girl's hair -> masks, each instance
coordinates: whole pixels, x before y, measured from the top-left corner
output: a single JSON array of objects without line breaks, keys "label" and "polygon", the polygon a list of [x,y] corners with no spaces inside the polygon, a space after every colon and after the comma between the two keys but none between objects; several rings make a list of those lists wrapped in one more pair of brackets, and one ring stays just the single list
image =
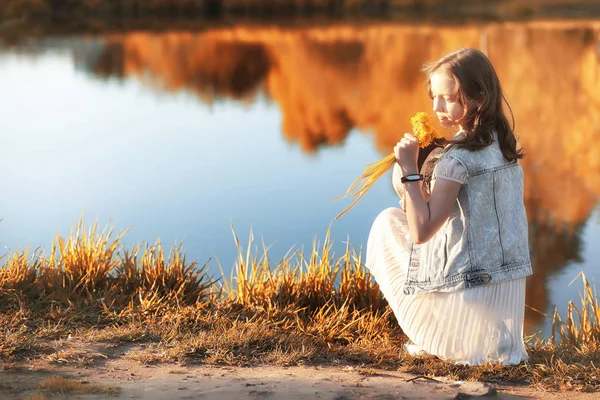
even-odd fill
[{"label": "girl's hair", "polygon": [[[462,124],[466,136],[454,138],[449,141],[448,144],[472,150],[479,150],[491,144],[493,140],[493,130],[497,132],[500,148],[506,160],[510,162],[522,158],[524,154],[522,149],[517,149],[517,143],[514,133],[514,116],[511,108],[502,90],[499,79],[488,57],[481,51],[471,48],[463,48],[447,55],[435,62],[426,65],[423,69],[427,74],[430,94],[430,77],[434,72],[443,71],[456,81],[458,101],[467,109]],[[504,111],[503,100],[510,112],[512,122],[510,125]]]}]

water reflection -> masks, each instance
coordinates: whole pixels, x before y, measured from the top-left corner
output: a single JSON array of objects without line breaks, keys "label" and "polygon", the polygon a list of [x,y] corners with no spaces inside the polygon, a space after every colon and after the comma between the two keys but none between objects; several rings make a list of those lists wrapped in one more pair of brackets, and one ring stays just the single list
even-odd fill
[{"label": "water reflection", "polygon": [[[548,309],[548,278],[572,262],[580,261],[581,232],[600,196],[600,97],[599,25],[548,26],[523,24],[471,27],[387,26],[382,25],[361,27],[343,26],[283,30],[275,28],[229,28],[198,33],[135,33],[101,38],[103,44],[80,48],[80,63],[97,77],[136,77],[159,90],[192,92],[209,105],[223,98],[251,102],[261,91],[274,101],[282,112],[282,132],[290,142],[297,143],[307,152],[342,143],[354,127],[371,132],[377,147],[382,153],[388,153],[404,130],[411,115],[418,111],[430,109],[420,69],[423,64],[459,47],[469,46],[482,48],[490,55],[516,113],[517,132],[528,155],[522,162],[526,178],[526,202],[530,224],[530,245],[535,274],[528,281],[527,304],[539,310]],[[542,316],[528,312],[529,324],[539,324]]]},{"label": "water reflection", "polygon": [[186,90],[194,92],[207,103],[212,103],[216,98],[223,97],[238,100],[253,97],[271,67],[267,49],[260,43],[240,43],[202,40],[202,35],[180,34],[146,35],[132,34],[118,39],[109,39],[91,68],[94,73],[101,76],[115,76],[122,77],[134,75],[149,79],[151,84],[163,90],[171,91]]},{"label": "water reflection", "polygon": [[[567,266],[570,262],[581,262],[582,236],[583,223],[567,229],[557,229],[557,226],[547,221],[540,221],[532,220],[529,225],[530,243],[530,251],[534,268],[534,275],[527,282],[527,305],[543,312],[549,304],[549,288],[550,277]],[[527,316],[528,322],[540,323],[542,318],[540,314],[529,310]],[[528,210],[533,209],[529,206]]]}]

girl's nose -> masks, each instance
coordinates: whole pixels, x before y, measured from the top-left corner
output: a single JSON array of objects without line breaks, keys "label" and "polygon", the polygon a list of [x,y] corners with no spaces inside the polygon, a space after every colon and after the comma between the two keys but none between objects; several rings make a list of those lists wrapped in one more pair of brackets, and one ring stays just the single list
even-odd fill
[{"label": "girl's nose", "polygon": [[435,112],[439,112],[443,111],[442,104],[441,104],[442,102],[438,99],[440,98],[434,98],[433,101],[433,111]]}]

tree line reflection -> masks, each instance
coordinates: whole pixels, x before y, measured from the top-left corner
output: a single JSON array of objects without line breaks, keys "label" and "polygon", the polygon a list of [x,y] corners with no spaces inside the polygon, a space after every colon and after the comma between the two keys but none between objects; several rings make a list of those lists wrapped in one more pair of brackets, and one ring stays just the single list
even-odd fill
[{"label": "tree line reflection", "polygon": [[[457,27],[379,25],[318,27],[297,29],[231,27],[198,33],[134,33],[108,37],[91,67],[94,73],[101,76],[138,77],[163,91],[189,90],[208,104],[222,98],[251,102],[260,93],[265,93],[282,110],[282,131],[287,141],[296,142],[307,152],[343,142],[354,127],[371,133],[378,149],[386,155],[408,127],[409,118],[417,111],[430,110],[431,105],[425,91],[422,65],[460,47],[480,47],[490,55],[515,111],[517,134],[528,155],[522,162],[526,178],[526,202],[530,224],[530,245],[535,274],[528,282],[527,304],[544,311],[548,304],[547,278],[573,261],[578,261],[581,245],[581,230],[600,197],[600,59],[600,25],[572,25],[515,24]],[[529,312],[529,323],[538,323],[542,317]]]}]

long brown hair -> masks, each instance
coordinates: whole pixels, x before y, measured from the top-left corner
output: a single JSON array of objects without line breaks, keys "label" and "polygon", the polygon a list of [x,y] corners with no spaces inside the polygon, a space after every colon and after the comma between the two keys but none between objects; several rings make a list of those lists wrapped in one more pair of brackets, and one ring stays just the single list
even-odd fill
[{"label": "long brown hair", "polygon": [[[447,141],[451,145],[471,150],[478,150],[490,145],[493,141],[493,130],[497,132],[500,148],[506,160],[511,162],[524,157],[523,149],[517,149],[517,143],[514,133],[514,116],[511,108],[501,87],[499,79],[488,57],[481,51],[471,48],[463,48],[445,56],[437,61],[426,65],[423,69],[427,75],[429,89],[431,75],[437,71],[445,71],[456,81],[459,101],[467,109],[462,124],[465,135]],[[507,106],[510,112],[512,123],[509,122],[504,111],[503,102]]]}]

